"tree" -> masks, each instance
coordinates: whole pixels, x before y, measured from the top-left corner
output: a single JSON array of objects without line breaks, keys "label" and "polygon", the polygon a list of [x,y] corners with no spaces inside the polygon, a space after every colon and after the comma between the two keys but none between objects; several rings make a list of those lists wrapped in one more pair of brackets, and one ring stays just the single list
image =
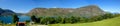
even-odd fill
[{"label": "tree", "polygon": [[111,13],[107,13],[103,15],[102,16],[103,19],[113,18],[113,14]]},{"label": "tree", "polygon": [[40,23],[40,18],[37,18],[36,23]]},{"label": "tree", "polygon": [[47,17],[43,17],[45,18],[42,18],[40,23],[42,24],[46,24],[47,26],[48,22],[48,18]]},{"label": "tree", "polygon": [[67,18],[63,17],[62,20],[61,24],[62,23],[65,24],[65,19]]},{"label": "tree", "polygon": [[90,22],[98,21],[100,19],[99,16],[94,16],[90,18],[89,21]]},{"label": "tree", "polygon": [[45,17],[39,17],[38,20],[40,24],[41,22],[41,20]]},{"label": "tree", "polygon": [[104,19],[113,18],[115,15],[111,13],[107,13],[102,15],[96,16],[94,16],[89,19],[90,22],[99,21]]},{"label": "tree", "polygon": [[36,19],[35,15],[32,15],[31,18],[32,21],[35,22],[37,18]]},{"label": "tree", "polygon": [[13,23],[15,23],[19,21],[19,19],[17,15],[15,13],[13,16]]},{"label": "tree", "polygon": [[55,17],[55,23],[61,23],[62,21],[62,17],[58,16],[59,17]]},{"label": "tree", "polygon": [[55,18],[53,17],[48,17],[48,19],[47,19],[49,22],[49,24],[55,24]]},{"label": "tree", "polygon": [[69,18],[71,17],[65,17],[64,21],[65,19],[65,23],[71,23],[73,19],[74,21],[74,19]]},{"label": "tree", "polygon": [[4,26],[3,22],[4,23],[1,19],[0,21],[0,24],[2,24],[2,26]]},{"label": "tree", "polygon": [[120,16],[120,13],[114,13],[114,17],[116,17]]},{"label": "tree", "polygon": [[2,19],[1,21],[0,19],[0,23],[3,23]]},{"label": "tree", "polygon": [[78,19],[75,18],[77,17],[71,16],[71,22],[72,24],[77,22]]},{"label": "tree", "polygon": [[36,23],[40,23],[40,19],[42,18],[38,18],[34,15],[31,16],[32,21]]}]

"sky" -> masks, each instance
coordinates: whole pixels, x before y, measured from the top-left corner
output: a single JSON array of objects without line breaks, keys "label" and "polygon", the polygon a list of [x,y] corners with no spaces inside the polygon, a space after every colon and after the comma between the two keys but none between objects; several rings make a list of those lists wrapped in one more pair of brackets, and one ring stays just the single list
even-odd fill
[{"label": "sky", "polygon": [[118,12],[116,13],[120,13],[119,9],[120,11],[120,0],[0,0],[0,8],[5,9],[9,9],[17,13],[27,13],[31,11],[29,10],[33,10],[31,9],[39,7],[50,8],[56,7],[63,8],[77,8],[89,5],[94,5],[92,4],[99,6],[102,10],[114,13]]}]

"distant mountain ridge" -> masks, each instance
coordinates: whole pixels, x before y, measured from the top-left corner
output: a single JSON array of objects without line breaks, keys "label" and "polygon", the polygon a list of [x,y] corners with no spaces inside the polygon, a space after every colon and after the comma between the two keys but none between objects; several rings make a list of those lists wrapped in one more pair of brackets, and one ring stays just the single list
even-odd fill
[{"label": "distant mountain ridge", "polygon": [[104,14],[104,11],[99,8],[98,6],[94,5],[89,5],[87,6],[86,6],[78,8],[36,8],[31,10],[28,14],[28,15],[32,15],[43,16],[83,16],[87,17],[100,15]]},{"label": "distant mountain ridge", "polygon": [[0,15],[3,15],[1,16],[6,15],[4,16],[8,15],[12,15],[16,13],[10,10],[6,9],[4,9],[0,8]]}]

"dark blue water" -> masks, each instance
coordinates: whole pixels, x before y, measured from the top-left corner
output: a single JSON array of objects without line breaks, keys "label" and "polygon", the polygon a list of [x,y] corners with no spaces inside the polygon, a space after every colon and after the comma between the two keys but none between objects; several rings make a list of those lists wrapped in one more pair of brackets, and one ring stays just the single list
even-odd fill
[{"label": "dark blue water", "polygon": [[19,16],[19,22],[25,22],[27,20],[31,20],[29,16]]},{"label": "dark blue water", "polygon": [[[10,16],[0,16],[0,20],[4,22],[2,23],[12,23],[13,22],[12,19],[14,17]],[[31,20],[29,16],[18,16],[19,18],[19,22],[25,22],[27,20]]]}]

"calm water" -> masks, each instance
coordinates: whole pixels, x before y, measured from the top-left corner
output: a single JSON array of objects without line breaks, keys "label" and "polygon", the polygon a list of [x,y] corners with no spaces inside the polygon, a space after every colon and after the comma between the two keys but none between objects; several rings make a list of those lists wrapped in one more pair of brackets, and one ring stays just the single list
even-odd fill
[{"label": "calm water", "polygon": [[[12,16],[1,16],[0,19],[1,20],[5,23],[12,23]],[[19,22],[25,22],[27,20],[31,20],[29,16],[18,16],[19,18]]]}]

